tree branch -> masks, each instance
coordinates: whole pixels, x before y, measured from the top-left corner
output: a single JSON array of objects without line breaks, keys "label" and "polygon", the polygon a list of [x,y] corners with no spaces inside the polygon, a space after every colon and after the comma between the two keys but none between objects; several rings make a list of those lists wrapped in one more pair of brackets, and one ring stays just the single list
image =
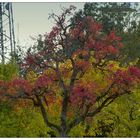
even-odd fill
[{"label": "tree branch", "polygon": [[47,126],[48,126],[52,129],[58,132],[62,131],[60,130],[62,129],[58,128],[60,127],[50,122],[48,119],[47,113],[43,104],[39,96],[36,95],[36,98],[39,104],[43,118]]},{"label": "tree branch", "polygon": [[73,127],[77,125],[81,122],[85,120],[90,107],[90,105],[86,105],[86,108],[84,114],[78,117],[77,117],[69,124],[66,132],[68,133]]}]

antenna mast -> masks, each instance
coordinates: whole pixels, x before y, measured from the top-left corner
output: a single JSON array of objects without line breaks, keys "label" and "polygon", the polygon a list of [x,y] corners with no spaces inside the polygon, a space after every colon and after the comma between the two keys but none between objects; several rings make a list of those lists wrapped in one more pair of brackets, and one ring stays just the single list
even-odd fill
[{"label": "antenna mast", "polygon": [[4,63],[3,64],[9,59],[15,55],[15,40],[14,25],[13,14],[12,3],[6,2],[1,2],[0,5],[0,54],[1,58],[0,59],[0,63]]}]

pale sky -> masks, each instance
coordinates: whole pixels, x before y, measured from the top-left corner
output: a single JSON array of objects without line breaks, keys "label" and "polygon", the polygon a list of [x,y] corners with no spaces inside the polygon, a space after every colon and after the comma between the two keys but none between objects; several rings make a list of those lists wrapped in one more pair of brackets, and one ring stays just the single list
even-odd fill
[{"label": "pale sky", "polygon": [[[47,2],[41,3],[37,3],[33,2],[35,3],[13,3],[13,8],[14,20],[15,30],[16,42],[17,40],[17,36],[19,37],[19,41],[21,45],[30,45],[32,41],[33,42],[30,36],[36,36],[39,34],[43,34],[50,31],[52,26],[53,26],[52,21],[53,20],[48,20],[48,17],[51,12],[52,14],[52,11],[57,14],[59,14],[61,13],[60,6],[64,7],[68,7],[71,5],[73,5],[77,7],[77,11],[79,9],[83,9],[84,3],[51,3]],[[19,26],[19,31],[18,29]]]}]

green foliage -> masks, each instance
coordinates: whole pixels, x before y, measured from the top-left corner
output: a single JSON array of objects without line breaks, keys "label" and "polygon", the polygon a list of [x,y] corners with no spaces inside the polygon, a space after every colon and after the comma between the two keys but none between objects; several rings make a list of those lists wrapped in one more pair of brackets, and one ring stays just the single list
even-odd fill
[{"label": "green foliage", "polygon": [[[128,63],[132,61],[137,60],[140,56],[140,37],[139,39],[140,33],[140,23],[139,23],[136,28],[136,29],[132,31],[134,32],[126,32],[123,36],[123,42],[126,47],[123,49],[123,53],[125,57],[124,59],[124,63]],[[140,67],[140,60],[139,59],[137,65],[139,65]]]},{"label": "green foliage", "polygon": [[82,123],[75,127],[71,130],[70,135],[72,137],[140,137],[140,94],[140,89],[138,89],[134,91],[134,94],[130,95],[125,95],[115,101],[115,102],[111,104],[96,116],[95,117],[90,124],[88,123]]},{"label": "green foliage", "polygon": [[104,109],[101,113],[96,116],[92,124],[91,126],[90,124],[90,132],[92,129],[92,135],[93,133],[95,137],[139,137],[140,135],[140,113],[139,109],[140,105],[140,96],[139,98],[140,89],[137,89],[133,95],[125,95],[118,99],[108,107]]},{"label": "green foliage", "polygon": [[0,64],[0,80],[4,80],[8,81],[12,79],[12,78],[18,74],[19,70],[18,65],[14,62],[10,62],[6,64]]},{"label": "green foliage", "polygon": [[46,132],[50,132],[49,128],[45,127],[47,126],[45,125],[41,115],[40,114],[37,110],[33,109],[33,107],[25,108],[23,109],[22,107],[20,110],[16,111],[14,111],[8,103],[1,103],[0,106],[0,137],[50,137],[50,135]]}]

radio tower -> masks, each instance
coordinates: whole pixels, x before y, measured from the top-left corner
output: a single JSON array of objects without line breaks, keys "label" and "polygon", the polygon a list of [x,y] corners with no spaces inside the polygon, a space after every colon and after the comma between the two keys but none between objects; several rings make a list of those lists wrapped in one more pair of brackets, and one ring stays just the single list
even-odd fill
[{"label": "radio tower", "polygon": [[0,63],[4,63],[3,64],[9,59],[15,55],[15,40],[14,27],[13,14],[12,3],[6,2],[1,2],[0,5],[0,54],[1,58],[0,59]]}]

